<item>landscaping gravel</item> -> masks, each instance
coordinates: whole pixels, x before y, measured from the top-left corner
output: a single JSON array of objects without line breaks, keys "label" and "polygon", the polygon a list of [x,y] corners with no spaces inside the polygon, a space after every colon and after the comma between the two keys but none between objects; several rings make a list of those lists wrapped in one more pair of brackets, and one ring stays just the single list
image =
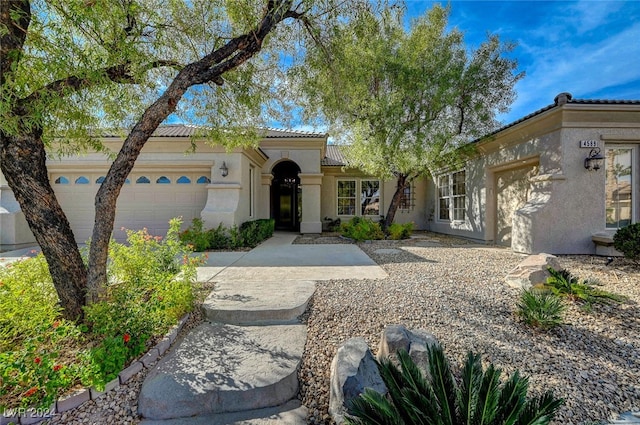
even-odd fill
[{"label": "landscaping gravel", "polygon": [[[627,296],[630,300],[624,304],[594,305],[590,310],[570,303],[565,316],[565,324],[547,332],[539,332],[519,322],[514,313],[520,292],[504,284],[504,276],[525,257],[506,249],[475,244],[465,240],[425,233],[421,237],[403,241],[376,241],[358,245],[389,273],[389,278],[381,280],[337,280],[318,282],[316,292],[304,318],[308,325],[308,338],[300,374],[302,401],[309,407],[311,424],[331,424],[328,412],[330,363],[340,345],[350,337],[363,336],[375,352],[382,331],[387,324],[403,324],[410,328],[426,329],[437,337],[454,365],[461,366],[468,350],[481,353],[484,363],[492,362],[509,374],[517,369],[530,378],[530,392],[535,395],[550,390],[567,401],[553,423],[560,424],[584,424],[607,420],[619,413],[640,410],[640,316],[638,306],[640,299],[640,269],[634,268],[625,259],[617,259],[606,267],[606,258],[591,256],[560,256],[561,265],[580,277],[599,280],[604,290]],[[308,238],[303,243],[314,243]]]}]

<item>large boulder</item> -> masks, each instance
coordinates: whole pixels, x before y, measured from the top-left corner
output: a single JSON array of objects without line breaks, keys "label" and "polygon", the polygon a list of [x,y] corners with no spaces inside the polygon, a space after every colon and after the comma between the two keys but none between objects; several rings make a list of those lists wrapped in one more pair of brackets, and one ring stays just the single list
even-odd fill
[{"label": "large boulder", "polygon": [[528,289],[538,284],[544,284],[549,276],[548,267],[558,270],[561,268],[557,257],[549,254],[542,253],[534,255],[530,255],[513,269],[506,277],[505,280],[508,285],[515,288]]},{"label": "large boulder", "polygon": [[383,331],[378,349],[377,360],[380,361],[385,358],[396,359],[398,350],[403,349],[408,352],[411,358],[422,371],[426,375],[429,369],[428,351],[428,347],[439,344],[435,336],[424,330],[410,330],[401,325],[388,325]]},{"label": "large boulder", "polygon": [[387,389],[380,375],[374,358],[364,338],[351,338],[339,347],[331,365],[329,413],[337,424],[344,423],[347,408],[352,400],[364,392],[365,388],[370,388],[382,394],[387,394]]}]

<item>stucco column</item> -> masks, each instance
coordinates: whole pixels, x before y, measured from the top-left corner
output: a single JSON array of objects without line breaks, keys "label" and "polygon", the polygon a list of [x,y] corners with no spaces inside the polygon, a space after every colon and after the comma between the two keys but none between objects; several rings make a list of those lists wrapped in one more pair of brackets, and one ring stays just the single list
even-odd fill
[{"label": "stucco column", "polygon": [[257,203],[257,208],[256,212],[257,218],[262,219],[266,219],[270,218],[271,212],[270,207],[271,185],[274,176],[270,173],[262,173],[261,176],[261,186]]},{"label": "stucco column", "polygon": [[302,217],[300,225],[300,233],[322,233],[321,210],[321,186],[323,173],[300,173],[299,176],[301,184],[302,194]]},{"label": "stucco column", "polygon": [[205,228],[214,228],[221,224],[227,227],[242,224],[236,222],[236,215],[241,197],[242,185],[236,180],[240,174],[238,162],[232,157],[224,157],[230,174],[226,177],[221,177],[219,168],[222,163],[222,159],[216,161],[211,169],[212,182],[207,187],[207,201],[201,215]]}]

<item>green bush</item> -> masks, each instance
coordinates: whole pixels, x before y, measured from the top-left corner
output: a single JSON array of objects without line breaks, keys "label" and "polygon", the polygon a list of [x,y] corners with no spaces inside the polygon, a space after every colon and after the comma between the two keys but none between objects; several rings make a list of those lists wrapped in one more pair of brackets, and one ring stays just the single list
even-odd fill
[{"label": "green bush", "polygon": [[384,239],[384,234],[379,223],[375,222],[368,218],[354,217],[348,222],[340,224],[340,232],[342,236],[358,241],[371,240],[377,240]]},{"label": "green bush", "polygon": [[348,409],[347,424],[448,424],[452,425],[473,424],[549,424],[564,401],[556,398],[549,392],[537,398],[527,398],[528,380],[517,372],[503,380],[499,379],[503,372],[490,364],[487,369],[483,369],[480,356],[469,352],[459,382],[454,378],[450,365],[439,344],[428,346],[428,372],[426,378],[405,350],[398,352],[400,368],[388,360],[383,360],[378,367],[389,392],[384,396],[369,388],[351,403]]},{"label": "green bush", "polygon": [[245,222],[240,227],[234,226],[227,228],[221,222],[218,227],[207,230],[203,230],[203,223],[201,219],[194,219],[191,226],[185,231],[180,234],[180,240],[184,243],[193,246],[194,250],[199,252],[207,250],[252,248],[256,246],[264,240],[272,236],[275,228],[275,221],[272,219],[261,219]]},{"label": "green bush", "polygon": [[630,259],[637,263],[640,263],[640,223],[635,223],[620,229],[618,229],[613,238],[614,248],[624,254],[625,257]]},{"label": "green bush", "polygon": [[165,238],[150,236],[146,230],[136,231],[127,231],[128,246],[112,242],[109,250],[110,260],[107,300],[85,307],[86,319],[92,326],[93,333],[102,337],[104,343],[93,349],[90,356],[97,364],[100,373],[88,378],[89,384],[100,387],[114,378],[122,368],[126,361],[142,353],[149,338],[154,335],[162,335],[194,306],[191,282],[195,280],[197,266],[201,260],[190,256],[191,252],[179,240],[178,233],[181,221],[175,219],[170,222],[170,227]]},{"label": "green bush", "polygon": [[556,326],[562,324],[565,307],[559,297],[550,291],[533,288],[528,290],[523,290],[518,306],[517,315],[528,325],[545,330]]},{"label": "green bush", "polygon": [[625,300],[625,297],[602,290],[596,288],[587,281],[580,282],[579,278],[573,275],[568,270],[561,270],[557,271],[549,266],[548,270],[550,275],[547,279],[546,286],[555,294],[569,299],[573,301],[582,302],[587,304],[598,303],[621,302]]},{"label": "green bush", "polygon": [[396,240],[406,239],[410,238],[413,231],[414,223],[410,222],[404,224],[392,223],[387,230],[388,235],[389,239]]},{"label": "green bush", "polygon": [[44,257],[41,255],[0,268],[0,412],[7,408],[24,407],[47,407],[68,389],[80,383],[100,389],[120,372],[128,360],[146,351],[146,342],[154,337],[163,335],[193,304],[192,285],[200,259],[191,257],[191,252],[180,243],[178,238],[179,220],[172,220],[166,237],[153,237],[145,231],[128,232],[128,245],[110,243],[108,270],[109,282],[105,300],[85,308],[86,318],[91,327],[66,321],[61,317],[57,294],[53,286]]}]

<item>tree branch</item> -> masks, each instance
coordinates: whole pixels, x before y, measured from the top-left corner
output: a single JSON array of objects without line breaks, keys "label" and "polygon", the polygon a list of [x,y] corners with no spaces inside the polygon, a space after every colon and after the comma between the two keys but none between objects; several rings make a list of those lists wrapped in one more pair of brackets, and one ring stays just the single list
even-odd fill
[{"label": "tree branch", "polygon": [[[52,82],[41,88],[33,92],[28,96],[16,102],[15,112],[17,116],[22,116],[28,113],[28,106],[39,99],[46,95],[55,94],[61,97],[65,96],[66,90],[76,91],[93,86],[96,82],[95,80],[77,75],[73,75]],[[99,71],[103,74],[110,80],[117,83],[135,84],[138,82],[135,77],[130,71],[130,63],[125,63],[105,68]],[[148,70],[163,67],[169,67],[180,68],[180,64],[173,61],[157,60],[146,64],[144,68]]]},{"label": "tree branch", "polygon": [[[31,15],[30,4],[28,0],[0,0],[0,27],[5,27],[7,32],[2,34],[0,38],[0,85],[4,85],[6,78],[6,74],[21,60],[23,47],[27,34],[27,30],[31,20]],[[17,19],[14,19],[15,15],[19,15]]]}]

